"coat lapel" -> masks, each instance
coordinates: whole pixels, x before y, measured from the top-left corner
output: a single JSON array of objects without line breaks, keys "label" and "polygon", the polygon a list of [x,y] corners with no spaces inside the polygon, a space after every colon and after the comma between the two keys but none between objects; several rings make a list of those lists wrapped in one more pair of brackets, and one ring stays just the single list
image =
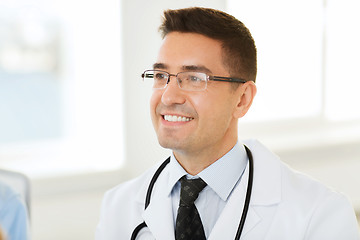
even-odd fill
[{"label": "coat lapel", "polygon": [[171,197],[169,195],[166,191],[167,187],[166,188],[168,174],[164,173],[160,175],[155,188],[154,188],[151,201],[147,209],[143,212],[142,216],[148,228],[156,240],[174,240],[174,232],[173,217]]},{"label": "coat lapel", "polygon": [[[266,235],[271,226],[272,221],[271,220],[275,214],[278,206],[281,201],[282,178],[281,173],[281,166],[279,157],[277,156],[256,140],[251,140],[244,143],[251,149],[254,161],[254,178],[251,203],[250,206],[251,211],[246,221],[242,235],[243,239],[266,239]],[[253,224],[253,217],[260,218],[256,225]]]},{"label": "coat lapel", "polygon": [[[250,205],[244,227],[241,235],[243,240],[248,235],[250,239],[254,239],[252,233],[256,233],[259,229],[263,230],[269,227],[269,223],[263,219],[269,219],[269,214],[273,214],[278,204],[281,200],[281,171],[278,157],[269,151],[257,141],[247,141],[246,144],[250,149],[252,153],[254,161],[254,173],[253,186]],[[209,240],[226,239],[234,239],[236,234],[242,213],[245,199],[249,174],[248,167],[247,167],[238,186],[235,188],[227,204],[209,236]],[[264,233],[267,231],[258,231]]]}]

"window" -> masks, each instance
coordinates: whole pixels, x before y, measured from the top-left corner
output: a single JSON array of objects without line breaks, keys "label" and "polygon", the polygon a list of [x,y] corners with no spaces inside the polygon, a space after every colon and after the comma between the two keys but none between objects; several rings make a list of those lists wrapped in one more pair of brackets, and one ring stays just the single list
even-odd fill
[{"label": "window", "polygon": [[358,66],[360,61],[360,31],[357,25],[360,21],[359,11],[360,9],[360,2],[349,0],[342,1],[328,0],[326,7],[326,39],[326,43],[325,76],[326,82],[324,83],[325,99],[324,106],[326,117],[331,120],[339,121],[360,119],[360,112],[359,108],[360,98],[360,74],[358,70]]},{"label": "window", "polygon": [[33,177],[51,175],[111,169],[122,165],[123,151],[122,98],[120,36],[120,1],[93,1],[85,3],[79,0],[71,1],[56,1],[15,0],[2,3],[0,10],[0,86],[0,116],[0,151],[1,167],[10,168],[24,172]]},{"label": "window", "polygon": [[[360,53],[360,31],[356,25],[360,19],[359,15],[360,5],[359,1],[317,0],[305,0],[301,1],[277,0],[273,1],[259,0],[227,0],[228,7],[230,13],[245,23],[252,33],[258,48],[258,76],[257,81],[258,93],[253,106],[243,123],[247,126],[253,127],[250,131],[268,132],[273,137],[266,142],[271,146],[276,145],[274,139],[283,137],[281,144],[292,144],[289,135],[308,141],[312,139],[308,144],[312,144],[321,138],[323,142],[328,137],[332,139],[341,139],[343,134],[354,136],[359,134],[360,111],[356,105],[360,102],[360,97],[358,93],[360,86],[360,75],[357,69]],[[250,125],[255,122],[262,123],[257,125]],[[246,136],[247,128],[243,130]],[[253,133],[248,135],[254,137]]]},{"label": "window", "polygon": [[251,29],[258,48],[258,63],[259,69],[257,85],[260,93],[250,120],[284,119],[325,115],[323,116],[329,120],[349,120],[358,119],[360,114],[350,102],[360,102],[357,90],[360,86],[360,74],[356,71],[360,49],[359,45],[360,31],[355,25],[360,19],[357,13],[360,9],[359,1],[313,0],[297,1],[277,0],[273,1],[259,0],[246,0],[240,1],[228,0],[228,8],[232,14],[242,20]]}]

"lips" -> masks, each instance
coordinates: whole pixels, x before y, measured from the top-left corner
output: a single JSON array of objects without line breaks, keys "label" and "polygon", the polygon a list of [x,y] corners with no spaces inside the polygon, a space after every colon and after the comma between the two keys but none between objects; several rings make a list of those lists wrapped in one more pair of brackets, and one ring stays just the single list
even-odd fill
[{"label": "lips", "polygon": [[164,120],[170,122],[188,122],[194,119],[192,118],[183,116],[171,115],[163,115]]}]

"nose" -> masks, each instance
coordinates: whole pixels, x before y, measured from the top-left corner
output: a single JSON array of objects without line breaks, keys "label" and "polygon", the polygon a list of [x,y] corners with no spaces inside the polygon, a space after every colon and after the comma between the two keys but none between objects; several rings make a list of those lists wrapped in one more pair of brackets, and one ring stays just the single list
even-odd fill
[{"label": "nose", "polygon": [[[176,76],[170,74],[169,79],[166,87],[163,91],[161,99],[162,103],[169,106],[173,104],[181,104],[185,103],[185,98],[183,90],[180,88],[177,82]],[[173,77],[172,79],[170,78]]]}]

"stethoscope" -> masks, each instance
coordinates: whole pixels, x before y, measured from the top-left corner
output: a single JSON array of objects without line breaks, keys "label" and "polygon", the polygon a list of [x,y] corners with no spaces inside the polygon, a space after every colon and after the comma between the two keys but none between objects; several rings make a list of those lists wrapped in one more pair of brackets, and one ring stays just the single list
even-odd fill
[{"label": "stethoscope", "polygon": [[[251,152],[248,147],[244,145],[249,161],[249,172],[248,183],[245,201],[241,218],[237,232],[235,238],[235,240],[239,240],[244,226],[249,206],[250,202],[252,188],[253,178],[253,157]],[[170,157],[169,157],[162,163],[153,176],[148,187],[145,202],[145,209],[147,208],[150,203],[151,194],[156,181],[163,170],[170,161]],[[140,224],[134,229],[134,230],[131,236],[131,240],[135,240],[137,236],[141,229],[147,227],[146,223],[144,222]]]}]

